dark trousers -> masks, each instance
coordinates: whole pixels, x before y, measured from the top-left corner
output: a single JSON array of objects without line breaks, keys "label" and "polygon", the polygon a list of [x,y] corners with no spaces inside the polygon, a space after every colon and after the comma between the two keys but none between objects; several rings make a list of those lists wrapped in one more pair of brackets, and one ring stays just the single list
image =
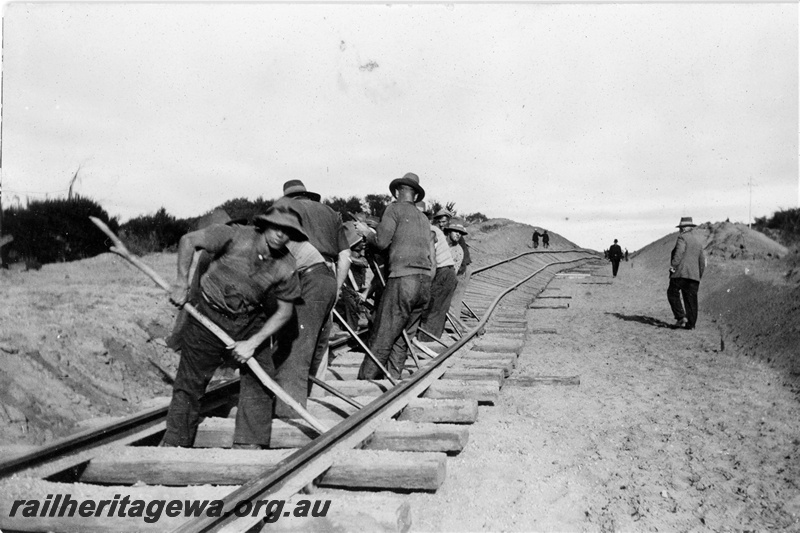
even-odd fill
[{"label": "dark trousers", "polygon": [[[439,339],[443,333],[446,320],[446,315],[449,310],[451,301],[457,285],[457,280],[454,267],[450,266],[447,267],[437,268],[436,273],[432,281],[428,305],[422,315],[419,327]],[[434,341],[433,337],[419,331],[417,334],[417,338],[422,341]]]},{"label": "dark trousers", "polygon": [[[183,329],[181,337],[181,356],[166,421],[166,431],[162,444],[166,446],[192,447],[200,418],[200,399],[216,370],[230,354],[223,343],[194,318],[190,316]],[[234,443],[268,445],[271,434],[273,395],[245,365],[240,368],[240,394],[235,426]],[[222,328],[235,340],[245,340],[260,329],[266,320],[265,315],[246,316],[235,319],[223,316],[211,309],[201,297],[195,304],[199,311]],[[255,352],[254,359],[269,376],[275,376],[270,340],[266,340]]]},{"label": "dark trousers", "polygon": [[616,277],[618,272],[620,260],[616,259],[617,260],[612,259],[611,261],[612,265],[612,273],[614,277]]},{"label": "dark trousers", "polygon": [[[394,378],[399,378],[407,357],[409,348],[401,332],[406,330],[410,338],[414,338],[422,312],[430,297],[431,285],[431,277],[425,273],[389,279],[382,294],[380,304],[376,313],[374,324],[376,328],[371,335],[370,350]],[[369,356],[365,356],[359,371],[358,379],[378,379],[382,377],[382,372]]]},{"label": "dark trousers", "polygon": [[[680,320],[687,317],[688,322],[687,327],[694,328],[696,324],[698,313],[698,294],[700,282],[685,278],[671,278],[667,292],[668,301],[672,310],[675,319]],[[681,294],[685,308],[685,313],[681,300]]]},{"label": "dark trousers", "polygon": [[357,330],[363,307],[359,294],[349,286],[346,285],[342,287],[340,298],[336,303],[335,308],[353,330]]},{"label": "dark trousers", "polygon": [[[289,395],[306,408],[309,389],[308,377],[317,371],[327,348],[332,324],[330,320],[337,293],[336,279],[331,269],[325,263],[319,266],[313,266],[300,274],[301,294],[302,302],[296,304],[291,318],[278,335],[278,347],[274,359],[277,370],[276,381]],[[282,400],[276,399],[275,416],[281,418],[298,418],[298,414]]]},{"label": "dark trousers", "polygon": [[456,275],[456,288],[451,300],[450,311],[451,314],[458,319],[461,318],[463,303],[463,299],[471,277],[472,271],[472,265],[467,265],[464,273]]}]

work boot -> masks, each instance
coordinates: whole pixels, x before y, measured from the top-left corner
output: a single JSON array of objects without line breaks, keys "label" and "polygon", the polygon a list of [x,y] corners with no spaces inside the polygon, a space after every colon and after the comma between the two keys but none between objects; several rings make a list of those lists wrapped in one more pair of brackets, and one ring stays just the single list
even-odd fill
[{"label": "work boot", "polygon": [[684,329],[687,327],[688,323],[688,318],[684,317],[677,320],[675,326],[678,329]]}]

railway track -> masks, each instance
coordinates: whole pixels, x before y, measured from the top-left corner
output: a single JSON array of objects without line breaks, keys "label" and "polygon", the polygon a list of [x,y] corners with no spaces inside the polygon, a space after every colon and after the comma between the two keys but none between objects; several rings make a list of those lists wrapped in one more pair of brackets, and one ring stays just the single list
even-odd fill
[{"label": "railway track", "polygon": [[[53,443],[30,454],[0,463],[0,527],[4,531],[257,531],[336,530],[405,531],[411,525],[411,510],[401,494],[410,491],[434,491],[446,481],[446,457],[459,453],[468,442],[469,424],[476,420],[479,404],[491,405],[498,399],[504,379],[510,375],[528,332],[527,308],[558,272],[572,270],[596,258],[593,252],[575,249],[527,252],[475,269],[465,297],[462,315],[450,323],[450,343],[433,351],[414,347],[415,359],[409,358],[402,381],[394,385],[388,381],[359,381],[354,378],[364,354],[344,339],[331,344],[334,354],[325,381],[331,391],[315,385],[307,409],[330,428],[321,435],[302,420],[275,420],[271,450],[231,450],[237,382],[218,383],[204,396],[204,415],[193,450],[156,447],[163,433],[166,406],[150,409],[118,422]],[[71,512],[65,496],[88,507]],[[195,517],[185,512],[191,503]]]}]

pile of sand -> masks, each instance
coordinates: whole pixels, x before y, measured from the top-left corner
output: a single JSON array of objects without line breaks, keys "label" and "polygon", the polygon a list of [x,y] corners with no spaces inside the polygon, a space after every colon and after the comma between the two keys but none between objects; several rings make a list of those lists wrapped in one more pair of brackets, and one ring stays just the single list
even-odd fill
[{"label": "pile of sand", "polygon": [[[739,259],[774,260],[786,257],[789,253],[788,249],[759,232],[739,223],[722,222],[714,223],[707,222],[697,226],[693,231],[697,233],[703,241],[705,251],[709,258],[724,260]],[[653,242],[635,253],[633,258],[645,266],[656,269],[662,268],[666,271],[669,267],[671,253],[677,239],[678,232],[676,231]]]},{"label": "pile of sand", "polygon": [[[518,223],[507,219],[499,218],[471,225],[466,228],[469,233],[466,237],[466,241],[474,251],[474,255],[478,258],[477,264],[488,264],[494,261],[533,250],[532,237],[535,228],[542,228]],[[550,237],[550,249],[557,250],[571,248],[577,248],[578,246],[558,234],[548,230]],[[545,250],[540,242],[538,250]]]}]

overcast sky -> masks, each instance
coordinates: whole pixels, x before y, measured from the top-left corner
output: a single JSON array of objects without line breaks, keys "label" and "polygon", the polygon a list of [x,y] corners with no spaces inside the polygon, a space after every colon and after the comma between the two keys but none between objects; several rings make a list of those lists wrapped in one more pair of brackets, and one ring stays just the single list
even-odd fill
[{"label": "overcast sky", "polygon": [[753,218],[798,205],[798,4],[389,4],[263,4],[11,3],[4,12],[2,162],[3,206],[32,199],[65,197],[71,176],[81,167],[75,191],[96,200],[122,221],[163,208],[179,218],[199,215],[233,197],[280,197],[285,180],[300,179],[324,197],[388,193],[388,182],[410,171],[418,174],[430,200],[454,201],[460,213],[480,212],[546,228],[589,248],[605,249],[614,238],[633,251],[674,230],[681,216],[693,216],[696,222],[729,220],[747,222],[751,207]]}]

